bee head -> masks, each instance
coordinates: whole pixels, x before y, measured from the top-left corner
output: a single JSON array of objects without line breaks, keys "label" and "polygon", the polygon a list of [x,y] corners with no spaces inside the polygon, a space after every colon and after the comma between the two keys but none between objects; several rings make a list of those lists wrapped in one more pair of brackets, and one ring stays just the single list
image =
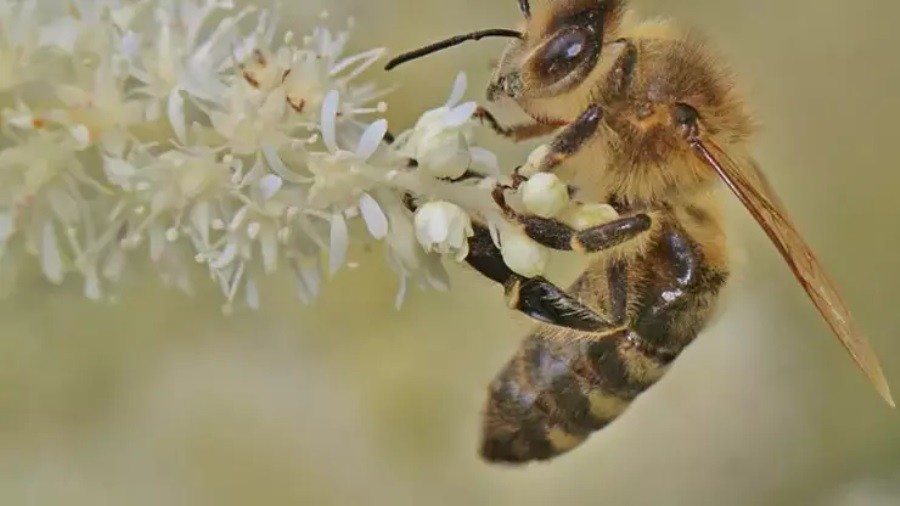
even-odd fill
[{"label": "bee head", "polygon": [[482,30],[445,39],[397,56],[387,63],[385,69],[389,70],[399,65],[468,41],[489,37],[505,37],[513,39],[502,54],[487,90],[487,100],[494,101],[505,98],[512,99],[534,116],[564,120],[569,116],[569,105],[581,102],[590,97],[591,76],[597,73],[603,49],[616,33],[625,7],[625,0],[544,0],[545,5],[533,14],[529,0],[517,0],[524,19],[524,30],[498,29]]},{"label": "bee head", "polygon": [[551,0],[545,9],[532,14],[527,0],[520,0],[520,6],[526,20],[522,37],[512,40],[502,55],[487,91],[488,100],[493,101],[503,98],[510,98],[518,102],[558,96],[572,91],[581,85],[598,65],[602,49],[610,33],[614,31],[624,5],[623,0]]}]

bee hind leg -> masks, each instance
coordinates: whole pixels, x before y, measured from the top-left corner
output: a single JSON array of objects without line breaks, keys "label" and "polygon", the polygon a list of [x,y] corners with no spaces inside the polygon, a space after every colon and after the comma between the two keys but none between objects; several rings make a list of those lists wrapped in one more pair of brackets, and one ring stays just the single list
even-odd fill
[{"label": "bee hind leg", "polygon": [[501,252],[494,243],[487,228],[482,225],[473,223],[474,234],[469,240],[469,253],[466,258],[467,263],[484,276],[504,286],[507,299],[511,308],[519,311],[534,319],[550,324],[590,332],[606,332],[621,328],[621,323],[604,318],[559,287],[542,277],[527,278],[512,271],[504,262]]},{"label": "bee hind leg", "polygon": [[[465,259],[467,263],[482,275],[503,286],[510,308],[519,311],[536,320],[554,325],[591,332],[608,332],[618,330],[623,326],[620,321],[610,321],[583,304],[559,287],[542,277],[527,278],[516,273],[509,268],[503,259],[500,249],[495,245],[487,227],[477,222],[473,222],[473,236],[468,239],[469,251]],[[405,206],[413,212],[417,209],[413,195],[407,194],[404,199]]]}]

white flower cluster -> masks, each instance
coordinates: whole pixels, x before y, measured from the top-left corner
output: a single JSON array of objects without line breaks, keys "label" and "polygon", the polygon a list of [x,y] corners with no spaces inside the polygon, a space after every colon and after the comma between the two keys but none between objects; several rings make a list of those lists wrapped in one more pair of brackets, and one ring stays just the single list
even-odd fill
[{"label": "white flower cluster", "polygon": [[[515,269],[530,275],[540,270],[547,254],[505,223],[489,197],[499,172],[495,155],[473,144],[475,102],[463,102],[465,75],[458,76],[447,104],[425,113],[413,128],[391,140],[384,114],[383,90],[370,83],[358,83],[358,77],[384,54],[382,48],[344,56],[349,33],[317,28],[310,36],[294,38],[290,32],[276,43],[275,15],[250,7],[237,10],[230,0],[75,0],[51,3],[37,0],[0,0],[0,292],[9,293],[21,262],[36,256],[47,279],[60,284],[69,274],[80,274],[89,299],[108,298],[136,262],[149,258],[165,282],[190,292],[192,263],[202,263],[225,294],[227,311],[239,297],[252,308],[259,305],[258,277],[286,268],[294,275],[298,297],[307,302],[317,297],[323,277],[346,265],[350,241],[383,240],[390,265],[400,274],[399,304],[409,281],[441,289],[448,285],[440,254],[464,259],[473,215],[488,224]],[[568,196],[558,180],[541,176],[524,185],[525,205],[541,215],[553,215],[566,206]],[[450,182],[468,171],[486,175],[466,182]],[[405,206],[411,194],[420,206],[414,214]]]}]

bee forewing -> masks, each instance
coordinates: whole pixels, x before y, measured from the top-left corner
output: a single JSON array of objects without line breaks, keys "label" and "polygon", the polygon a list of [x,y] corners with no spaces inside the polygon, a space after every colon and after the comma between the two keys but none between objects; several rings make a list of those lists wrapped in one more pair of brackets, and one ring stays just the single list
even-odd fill
[{"label": "bee forewing", "polygon": [[690,142],[695,154],[713,169],[753,216],[767,234],[793,271],[796,277],[844,347],[869,379],[877,391],[892,408],[895,404],[877,356],[867,338],[860,333],[847,306],[841,297],[835,284],[819,262],[811,249],[788,217],[776,195],[754,163],[738,164],[714,141],[697,139]]}]

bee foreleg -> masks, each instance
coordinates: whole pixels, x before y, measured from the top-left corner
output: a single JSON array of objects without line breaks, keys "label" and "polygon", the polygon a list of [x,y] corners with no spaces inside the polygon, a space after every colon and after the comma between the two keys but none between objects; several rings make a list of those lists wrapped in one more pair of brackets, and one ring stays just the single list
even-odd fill
[{"label": "bee foreleg", "polygon": [[525,123],[506,126],[502,125],[494,116],[490,111],[483,107],[478,107],[474,113],[474,117],[480,120],[492,129],[497,134],[515,141],[523,141],[545,136],[549,135],[560,128],[564,124],[539,122],[533,123]]},{"label": "bee foreleg", "polygon": [[603,111],[599,105],[594,104],[590,106],[573,122],[567,125],[550,143],[549,150],[537,167],[538,171],[547,171],[552,170],[568,158],[580,151],[597,132],[603,116]]},{"label": "bee foreleg", "polygon": [[487,228],[474,222],[473,226],[474,234],[469,240],[469,253],[466,258],[467,263],[484,276],[504,286],[509,306],[537,320],[552,324],[585,331],[600,332],[617,329],[622,326],[622,322],[610,322],[552,283],[541,277],[527,278],[515,273],[504,262],[501,252],[494,243]]}]

